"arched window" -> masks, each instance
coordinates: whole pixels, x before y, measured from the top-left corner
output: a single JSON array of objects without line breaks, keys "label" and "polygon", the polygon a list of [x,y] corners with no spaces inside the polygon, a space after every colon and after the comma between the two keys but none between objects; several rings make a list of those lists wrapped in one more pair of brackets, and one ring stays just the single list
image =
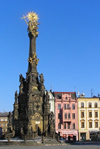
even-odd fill
[{"label": "arched window", "polygon": [[89,102],[89,108],[93,107],[92,106],[92,103]]},{"label": "arched window", "polygon": [[97,102],[95,102],[94,105],[95,108],[99,107],[98,106]]},{"label": "arched window", "polygon": [[81,102],[81,108],[84,108],[84,104],[85,103]]}]

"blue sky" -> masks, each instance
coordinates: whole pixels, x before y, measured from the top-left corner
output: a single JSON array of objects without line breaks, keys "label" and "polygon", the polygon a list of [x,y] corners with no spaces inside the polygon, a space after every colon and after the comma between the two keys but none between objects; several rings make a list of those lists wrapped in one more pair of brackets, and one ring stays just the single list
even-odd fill
[{"label": "blue sky", "polygon": [[25,23],[25,21],[20,19],[23,15],[27,15],[28,12],[33,11],[37,13],[40,19],[39,20],[40,25],[38,31],[39,31],[39,35],[36,42],[38,59],[40,59],[37,69],[39,73],[43,73],[45,80],[45,86],[47,90],[51,90],[51,86],[53,91],[74,91],[82,93],[85,93],[86,97],[91,97],[91,89],[94,89],[93,94],[97,96],[100,91],[100,29],[100,0],[25,0],[8,0],[0,0],[0,21],[1,19],[0,28],[0,88],[0,111],[13,111],[14,96],[15,90],[19,91],[19,74],[23,74],[25,78],[28,66],[29,44],[29,40],[27,30],[27,26]]}]

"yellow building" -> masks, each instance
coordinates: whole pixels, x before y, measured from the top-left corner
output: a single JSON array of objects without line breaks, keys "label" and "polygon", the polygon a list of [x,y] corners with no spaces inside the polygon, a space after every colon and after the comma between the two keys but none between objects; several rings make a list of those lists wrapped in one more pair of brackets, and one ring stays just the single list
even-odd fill
[{"label": "yellow building", "polygon": [[6,112],[4,113],[0,113],[0,137],[1,139],[1,135],[2,137],[7,131],[8,117],[8,113]]},{"label": "yellow building", "polygon": [[79,129],[78,127],[79,133],[79,141],[82,140],[100,140],[99,134],[100,126],[100,98],[94,97],[96,98],[87,98],[83,96],[84,97],[79,97],[78,100],[78,125]]}]

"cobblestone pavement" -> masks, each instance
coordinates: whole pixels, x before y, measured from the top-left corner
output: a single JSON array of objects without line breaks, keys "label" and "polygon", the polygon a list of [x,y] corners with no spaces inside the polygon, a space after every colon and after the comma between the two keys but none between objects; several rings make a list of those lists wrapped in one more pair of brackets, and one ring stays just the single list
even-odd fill
[{"label": "cobblestone pavement", "polygon": [[9,146],[4,147],[0,147],[0,149],[85,149],[83,148],[88,149],[100,149],[100,144],[85,145],[83,145],[79,144],[81,145],[63,145],[65,144],[61,145],[58,145],[54,146],[56,145],[45,144],[45,146],[11,146],[7,147]]}]

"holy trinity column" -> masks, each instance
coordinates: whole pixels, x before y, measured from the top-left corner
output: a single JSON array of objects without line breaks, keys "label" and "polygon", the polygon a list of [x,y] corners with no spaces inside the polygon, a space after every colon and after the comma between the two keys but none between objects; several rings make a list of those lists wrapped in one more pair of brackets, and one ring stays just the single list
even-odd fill
[{"label": "holy trinity column", "polygon": [[36,39],[38,35],[38,31],[37,31],[39,23],[38,24],[38,19],[39,19],[37,14],[33,12],[31,12],[27,14],[29,15],[23,16],[22,20],[23,19],[24,19],[28,27],[28,35],[30,40],[29,51],[28,66],[28,70],[26,74],[26,78],[25,79],[22,75],[22,73],[19,78],[20,83],[19,90],[19,95],[16,91],[15,94],[15,98],[13,116],[13,128],[15,132],[15,136],[20,135],[22,138],[26,136],[27,139],[30,139],[34,137],[35,136],[43,134],[46,136],[48,135],[53,136],[55,132],[54,127],[54,122],[53,113],[50,113],[50,107],[49,100],[49,96],[47,91],[45,91],[44,80],[43,74],[41,74],[39,75],[37,71],[37,67],[39,59],[37,58],[36,51]]}]

